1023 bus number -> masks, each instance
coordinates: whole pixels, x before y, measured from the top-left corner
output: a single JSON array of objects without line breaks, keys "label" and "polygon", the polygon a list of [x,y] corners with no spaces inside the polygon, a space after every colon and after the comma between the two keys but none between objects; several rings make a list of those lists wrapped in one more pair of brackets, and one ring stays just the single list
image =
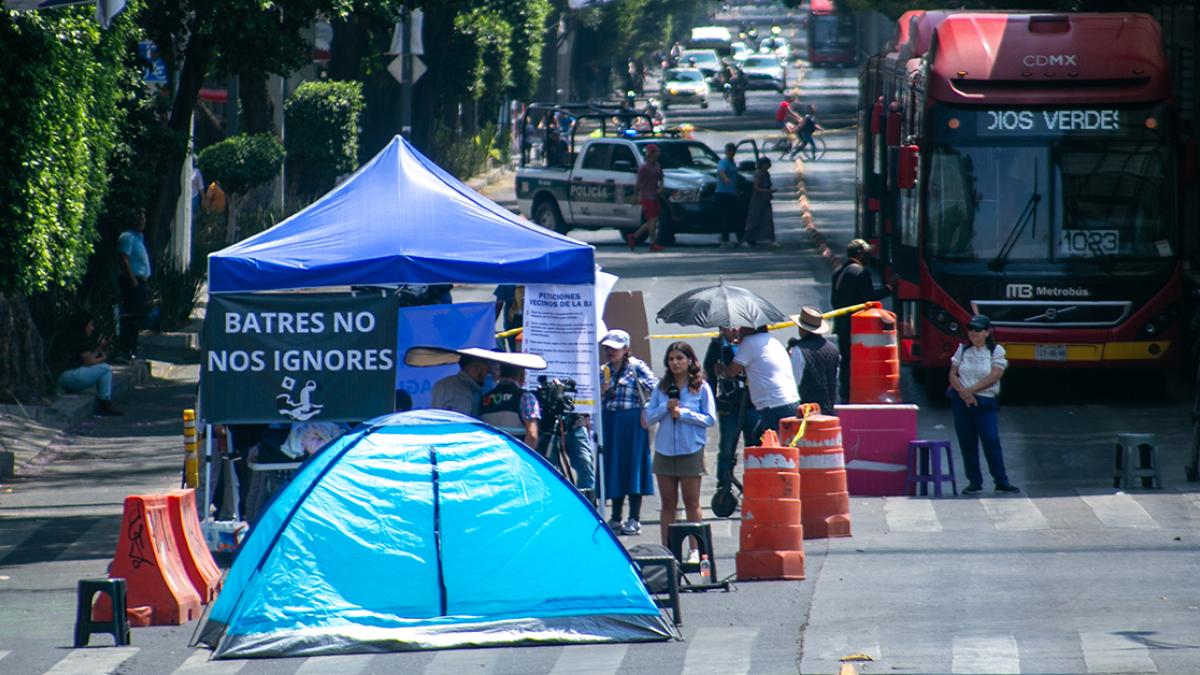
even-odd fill
[{"label": "1023 bus number", "polygon": [[1058,247],[1059,254],[1076,256],[1113,255],[1118,254],[1120,247],[1119,230],[1063,230],[1059,236]]}]

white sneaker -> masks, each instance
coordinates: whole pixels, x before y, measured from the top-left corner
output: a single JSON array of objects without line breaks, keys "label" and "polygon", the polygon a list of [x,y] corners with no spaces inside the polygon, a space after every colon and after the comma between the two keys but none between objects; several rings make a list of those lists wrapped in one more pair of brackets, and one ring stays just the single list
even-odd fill
[{"label": "white sneaker", "polygon": [[688,554],[686,561],[688,563],[700,563],[700,552],[696,549],[691,549]]},{"label": "white sneaker", "polygon": [[640,535],[642,528],[639,521],[631,518],[632,519],[627,520],[622,528],[622,534],[629,535]]}]

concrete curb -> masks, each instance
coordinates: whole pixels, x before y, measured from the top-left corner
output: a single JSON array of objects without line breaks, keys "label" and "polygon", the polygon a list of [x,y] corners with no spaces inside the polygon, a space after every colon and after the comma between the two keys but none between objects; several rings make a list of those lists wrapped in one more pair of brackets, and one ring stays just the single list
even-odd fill
[{"label": "concrete curb", "polygon": [[467,185],[478,192],[482,192],[486,187],[502,180],[507,174],[511,173],[510,167],[506,164],[488,170],[465,181]]},{"label": "concrete curb", "polygon": [[[14,468],[18,473],[22,468],[44,464],[50,448],[67,443],[68,431],[93,415],[96,396],[92,391],[59,395],[46,405],[0,404],[0,450],[14,453]],[[117,400],[150,379],[150,366],[148,361],[138,360],[126,365],[113,366],[113,399]]]}]

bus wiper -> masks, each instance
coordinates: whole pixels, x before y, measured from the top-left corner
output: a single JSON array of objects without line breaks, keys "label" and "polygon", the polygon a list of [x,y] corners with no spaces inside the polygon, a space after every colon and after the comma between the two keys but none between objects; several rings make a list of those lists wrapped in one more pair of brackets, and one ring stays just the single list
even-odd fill
[{"label": "bus wiper", "polygon": [[1028,223],[1033,220],[1036,224],[1036,207],[1042,197],[1039,193],[1033,192],[1030,196],[1022,212],[997,255],[988,265],[993,272],[1002,270],[1017,241]]}]

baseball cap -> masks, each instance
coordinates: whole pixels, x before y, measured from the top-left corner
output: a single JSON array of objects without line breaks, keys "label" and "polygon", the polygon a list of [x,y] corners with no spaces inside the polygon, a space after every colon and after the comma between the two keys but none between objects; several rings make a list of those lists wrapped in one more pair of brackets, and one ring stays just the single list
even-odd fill
[{"label": "baseball cap", "polygon": [[981,315],[975,315],[968,321],[968,328],[976,330],[988,330],[991,326],[990,320],[987,316]]},{"label": "baseball cap", "polygon": [[617,349],[627,348],[631,340],[630,336],[625,330],[615,329],[606,333],[600,341],[600,345]]}]

